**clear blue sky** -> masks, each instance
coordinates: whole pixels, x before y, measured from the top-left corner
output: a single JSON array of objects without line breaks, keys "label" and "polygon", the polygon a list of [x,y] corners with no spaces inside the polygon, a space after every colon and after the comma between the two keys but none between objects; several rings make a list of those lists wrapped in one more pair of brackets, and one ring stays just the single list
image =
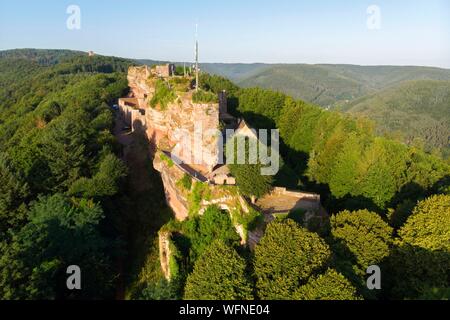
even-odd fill
[{"label": "clear blue sky", "polygon": [[[281,63],[347,63],[371,65],[381,64],[402,65],[430,65],[450,68],[450,0],[312,0],[308,1],[288,0],[226,0],[220,1],[188,0],[41,0],[37,1],[21,0],[0,0],[0,50],[16,48],[61,48],[87,51],[92,50],[101,54],[127,57],[182,61],[191,61],[193,56],[195,25],[198,21],[202,62],[258,62]],[[66,26],[67,15],[66,10],[73,3],[81,8],[81,30],[68,30]],[[366,23],[368,18],[366,11],[370,5],[378,5],[381,11],[381,30],[369,30]]]}]

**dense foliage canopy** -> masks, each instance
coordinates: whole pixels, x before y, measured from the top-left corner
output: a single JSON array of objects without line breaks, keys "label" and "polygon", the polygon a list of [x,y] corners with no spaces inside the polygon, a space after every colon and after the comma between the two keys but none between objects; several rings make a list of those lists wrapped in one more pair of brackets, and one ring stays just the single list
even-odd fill
[{"label": "dense foliage canopy", "polygon": [[397,297],[417,298],[431,296],[439,299],[443,298],[450,299],[448,292],[450,275],[450,233],[449,229],[450,221],[450,196],[441,195],[431,197],[419,203],[406,223],[398,232],[399,236],[395,250],[389,260],[391,271],[390,279],[391,283],[391,295]]},{"label": "dense foliage canopy", "polygon": [[[109,219],[107,210],[114,196],[118,194],[127,171],[125,166],[115,154],[119,151],[112,132],[114,124],[110,105],[127,92],[127,82],[124,72],[131,63],[125,60],[105,57],[88,57],[79,53],[74,53],[46,51],[41,53],[19,51],[4,55],[0,60],[0,285],[0,298],[15,299],[87,298],[104,298],[113,296],[115,272],[112,267],[114,251],[118,250],[114,236],[105,233],[101,225]],[[79,265],[84,275],[84,290],[77,292],[69,292],[66,287],[66,268],[71,265]]]},{"label": "dense foliage canopy", "polygon": [[220,240],[213,242],[196,263],[193,271],[187,279],[185,290],[185,299],[190,300],[243,300],[252,299],[252,288],[246,272],[246,261],[238,255],[236,251]]},{"label": "dense foliage canopy", "polygon": [[293,220],[288,219],[284,221],[275,221],[268,225],[265,235],[255,249],[255,256],[254,269],[257,280],[256,283],[258,297],[262,299],[291,299],[294,293],[300,285],[306,284],[311,276],[318,273],[327,267],[330,261],[331,255],[330,249],[323,239],[316,234],[308,231],[297,225]]},{"label": "dense foliage canopy", "polygon": [[361,298],[357,293],[356,288],[342,275],[332,269],[328,269],[324,274],[312,279],[305,285],[300,287],[294,294],[294,298],[300,300],[360,300]]}]

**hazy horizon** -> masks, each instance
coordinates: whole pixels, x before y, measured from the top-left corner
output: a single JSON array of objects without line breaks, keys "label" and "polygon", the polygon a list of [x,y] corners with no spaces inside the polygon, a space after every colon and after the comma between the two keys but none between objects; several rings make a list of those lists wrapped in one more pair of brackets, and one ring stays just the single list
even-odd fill
[{"label": "hazy horizon", "polygon": [[[204,62],[200,61],[200,64],[212,64],[235,65],[241,64],[244,65],[258,65],[256,64],[265,65],[309,65],[313,66],[324,65],[339,65],[348,66],[371,67],[419,67],[434,68],[441,69],[450,70],[450,67],[444,67],[429,65],[408,65],[378,64],[367,64],[345,63],[336,63],[320,62],[316,63],[294,62],[284,63],[286,62],[222,62],[218,61]],[[137,58],[133,57],[119,56],[104,54],[98,52],[94,52],[95,54],[103,56],[107,56],[126,59],[140,61],[160,61],[174,63],[182,63],[184,62],[189,63],[194,61],[175,61],[166,59],[144,58]],[[34,48],[24,47],[22,48],[14,48],[0,49],[0,53],[1,52],[16,50],[67,50],[77,52],[82,52],[88,54],[88,51],[84,51],[79,49],[55,48]]]}]

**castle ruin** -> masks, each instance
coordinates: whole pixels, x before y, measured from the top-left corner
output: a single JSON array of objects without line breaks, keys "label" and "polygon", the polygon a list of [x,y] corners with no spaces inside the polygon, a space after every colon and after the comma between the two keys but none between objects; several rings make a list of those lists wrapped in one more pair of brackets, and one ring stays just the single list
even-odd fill
[{"label": "castle ruin", "polygon": [[[237,182],[226,165],[221,165],[219,159],[219,136],[200,137],[201,147],[210,156],[201,159],[200,163],[192,164],[191,159],[184,159],[182,154],[179,161],[173,161],[174,157],[173,151],[179,141],[178,132],[187,132],[189,139],[195,140],[196,136],[201,133],[196,132],[196,127],[200,126],[203,132],[210,130],[219,132],[224,130],[223,122],[227,123],[226,128],[235,128],[237,133],[254,137],[254,132],[245,121],[236,119],[227,113],[227,92],[220,92],[215,98],[205,102],[194,102],[194,96],[197,92],[195,80],[188,76],[179,76],[175,74],[175,66],[171,64],[151,68],[147,66],[130,67],[128,73],[130,92],[128,96],[119,100],[119,112],[125,122],[133,132],[138,131],[146,136],[153,147],[153,167],[160,172],[164,187],[167,203],[178,220],[182,221],[188,218],[192,208],[189,197],[192,190],[184,190],[179,183],[186,175],[195,183],[202,183],[208,186],[208,198],[202,199],[195,208],[201,215],[210,205],[216,205],[229,213],[244,244],[254,247],[264,233],[262,229],[248,231],[232,217],[238,213],[246,214],[253,209],[264,213],[267,222],[273,219],[274,214],[299,209],[303,209],[309,212],[319,212],[321,208],[319,195],[299,192],[292,192],[282,188],[277,188],[269,195],[255,204],[251,204],[239,194],[235,186]],[[170,278],[167,268],[170,251],[166,245],[171,236],[163,233],[160,240],[161,263],[167,277]],[[278,203],[279,211],[273,204]],[[193,145],[196,141],[190,141]]]}]

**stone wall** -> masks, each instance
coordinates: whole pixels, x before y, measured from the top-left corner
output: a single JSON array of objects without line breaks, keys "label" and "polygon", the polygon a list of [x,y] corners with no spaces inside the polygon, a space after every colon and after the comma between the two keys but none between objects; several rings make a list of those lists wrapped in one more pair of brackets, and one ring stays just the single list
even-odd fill
[{"label": "stone wall", "polygon": [[130,104],[133,99],[126,98],[122,99],[119,99],[119,110],[126,124],[130,126],[132,132],[139,130],[141,131],[145,131],[147,126],[146,125],[146,121],[145,111],[134,106]]},{"label": "stone wall", "polygon": [[166,78],[174,75],[175,73],[175,65],[173,64],[167,64],[165,65],[159,65],[155,67],[155,74],[160,77],[166,77]]},{"label": "stone wall", "polygon": [[290,197],[297,198],[300,200],[305,200],[311,203],[311,209],[319,210],[321,207],[321,200],[320,195],[311,193],[295,191],[291,191],[281,187],[276,187],[272,192],[272,194],[277,195],[285,195]]}]

